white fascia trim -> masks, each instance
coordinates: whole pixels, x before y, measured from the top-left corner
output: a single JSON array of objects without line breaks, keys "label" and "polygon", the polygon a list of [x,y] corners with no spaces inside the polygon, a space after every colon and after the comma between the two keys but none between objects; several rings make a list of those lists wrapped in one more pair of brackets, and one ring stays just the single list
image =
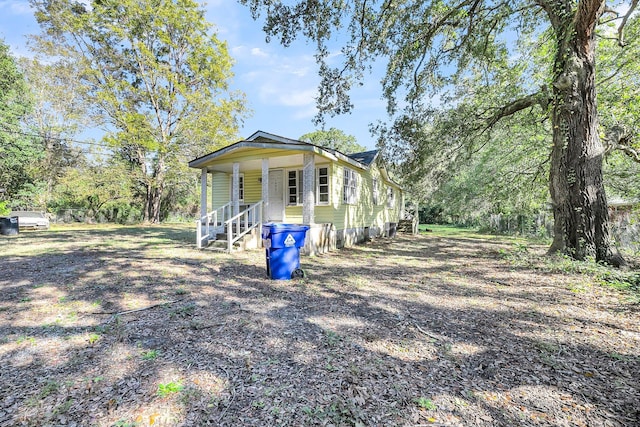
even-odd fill
[{"label": "white fascia trim", "polygon": [[202,169],[206,168],[205,164],[221,156],[243,148],[272,149],[277,149],[307,152],[311,152],[334,161],[339,159],[363,170],[367,169],[365,166],[358,162],[345,156],[338,152],[332,153],[314,145],[303,142],[263,142],[241,141],[209,154],[197,159],[193,160],[188,163],[189,167],[194,168]]}]

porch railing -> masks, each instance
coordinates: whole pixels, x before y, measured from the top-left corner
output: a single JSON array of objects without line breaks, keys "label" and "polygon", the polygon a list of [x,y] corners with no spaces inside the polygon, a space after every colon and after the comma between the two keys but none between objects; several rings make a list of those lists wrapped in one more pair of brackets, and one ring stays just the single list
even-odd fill
[{"label": "porch railing", "polygon": [[232,209],[232,203],[230,202],[218,208],[196,220],[197,230],[197,246],[199,249],[206,245],[214,236],[214,234],[223,231],[224,225],[227,218],[231,217]]},{"label": "porch railing", "polygon": [[225,228],[227,231],[227,249],[230,254],[234,243],[253,230],[253,229],[258,228],[258,232],[261,233],[262,219],[262,210],[263,202],[262,200],[251,205],[245,210],[225,221]]}]

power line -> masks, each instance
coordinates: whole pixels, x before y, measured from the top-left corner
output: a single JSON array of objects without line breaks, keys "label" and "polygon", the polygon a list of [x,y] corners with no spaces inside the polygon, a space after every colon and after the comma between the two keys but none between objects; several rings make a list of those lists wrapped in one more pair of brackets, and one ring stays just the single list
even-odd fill
[{"label": "power line", "polygon": [[[35,133],[29,133],[22,131],[11,130],[4,128],[2,132],[36,138],[56,140],[60,142],[70,142],[83,145],[91,145],[100,147],[105,148],[114,148],[108,145],[102,144],[92,141],[82,141],[74,139],[68,138],[58,137]],[[4,124],[0,124],[0,125],[5,126]]]}]

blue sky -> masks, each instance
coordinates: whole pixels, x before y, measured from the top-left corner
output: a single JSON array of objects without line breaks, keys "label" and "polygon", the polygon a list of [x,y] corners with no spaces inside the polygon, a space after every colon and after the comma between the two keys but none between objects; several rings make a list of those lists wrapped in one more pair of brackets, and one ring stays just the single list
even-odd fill
[{"label": "blue sky", "polygon": [[[216,26],[219,38],[227,41],[229,51],[235,60],[233,87],[244,92],[253,115],[247,119],[240,133],[242,137],[247,137],[257,130],[265,131],[292,138],[299,138],[302,134],[315,130],[312,119],[316,113],[315,100],[319,78],[317,74],[318,69],[314,57],[314,47],[301,38],[286,49],[276,42],[266,44],[261,21],[253,21],[247,8],[240,5],[234,0],[212,0],[206,6],[208,20]],[[385,101],[381,99],[380,76],[367,76],[363,86],[355,88],[351,94],[355,108],[351,114],[334,118],[326,117],[326,128],[335,127],[355,136],[360,144],[372,149],[376,143],[368,132],[369,124],[386,118]],[[39,29],[27,0],[0,0],[0,35],[11,48],[13,54],[17,56],[29,56],[25,35],[38,33]]]}]

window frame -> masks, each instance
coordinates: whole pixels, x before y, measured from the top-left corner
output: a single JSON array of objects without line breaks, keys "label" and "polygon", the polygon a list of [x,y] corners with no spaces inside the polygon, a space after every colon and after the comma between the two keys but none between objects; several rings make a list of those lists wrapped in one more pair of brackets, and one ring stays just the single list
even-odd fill
[{"label": "window frame", "polygon": [[[303,169],[286,169],[286,192],[286,206],[303,206],[304,202],[303,185],[304,187],[304,174]],[[330,205],[331,197],[331,192],[330,165],[316,167],[314,177],[315,180],[314,193],[315,206],[323,206]],[[290,198],[294,195],[289,192],[291,188],[290,183],[291,178],[290,173],[296,173],[296,203],[292,203]],[[321,203],[319,199],[321,185],[327,185],[327,193],[321,193],[327,195],[327,201]],[[320,184],[320,176],[319,169],[326,169],[327,184]]]},{"label": "window frame", "polygon": [[395,192],[393,187],[389,186],[387,189],[387,205],[386,203],[387,208],[392,209],[395,207]]},{"label": "window frame", "polygon": [[[329,164],[325,166],[316,167],[315,179],[316,183],[315,190],[315,202],[317,206],[326,205],[330,205],[331,201],[331,188],[330,181],[331,183],[330,175],[330,171]],[[326,184],[320,184],[321,177],[326,177]],[[320,169],[326,169],[326,175],[321,176]],[[326,194],[327,198],[327,201],[321,201],[321,196]],[[326,186],[326,193],[321,192],[320,190],[322,186]]]},{"label": "window frame", "polygon": [[[303,203],[303,169],[289,169],[285,172],[287,173],[286,177],[287,183],[286,187],[287,191],[286,196],[286,206],[301,206]],[[291,173],[295,173],[295,187],[291,187]],[[291,198],[293,195],[296,199],[295,203],[291,203]],[[295,194],[291,194],[291,188],[296,188]]]},{"label": "window frame", "polygon": [[357,204],[359,197],[358,185],[359,175],[355,170],[344,166],[343,179],[343,196],[342,198],[343,204],[348,204],[352,205]]},{"label": "window frame", "polygon": [[374,206],[379,205],[380,203],[380,182],[379,178],[372,178],[372,202]]}]

